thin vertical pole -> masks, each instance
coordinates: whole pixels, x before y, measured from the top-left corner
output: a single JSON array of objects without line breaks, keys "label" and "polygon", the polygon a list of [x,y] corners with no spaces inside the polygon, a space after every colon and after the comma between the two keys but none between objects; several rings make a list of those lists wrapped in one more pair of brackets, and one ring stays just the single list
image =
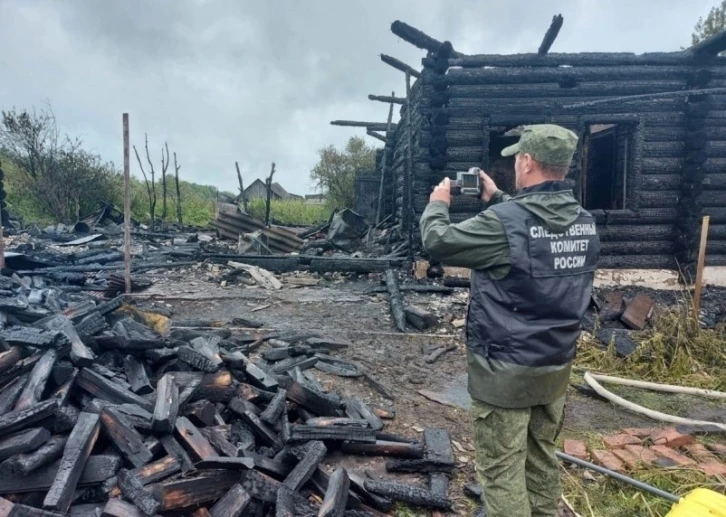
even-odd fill
[{"label": "thin vertical pole", "polygon": [[[380,224],[383,218],[384,191],[385,179],[387,164],[387,158],[390,134],[393,112],[394,104],[390,103],[386,129],[386,142],[384,146],[383,154],[381,162],[381,176],[379,188],[379,194],[377,210],[376,224]],[[395,92],[392,92],[392,97],[395,97]]]},{"label": "thin vertical pole", "polygon": [[708,232],[710,220],[710,216],[704,216],[702,221],[700,245],[699,250],[694,298],[693,303],[694,307],[694,318],[698,321],[700,309],[700,302],[702,290],[703,275],[703,271],[705,263],[706,248]]},{"label": "thin vertical pole", "polygon": [[124,177],[124,246],[125,278],[125,290],[126,294],[131,294],[131,270],[130,266],[131,258],[131,224],[130,209],[130,164],[129,141],[129,122],[128,113],[123,113],[123,137]]},{"label": "thin vertical pole", "polygon": [[411,262],[413,259],[413,188],[412,182],[413,172],[413,153],[412,122],[411,109],[412,111],[411,92],[411,75],[409,69],[406,72],[406,106],[407,128],[407,161],[403,200],[405,205],[403,211],[406,216],[404,220],[407,221],[408,239],[408,257]]}]

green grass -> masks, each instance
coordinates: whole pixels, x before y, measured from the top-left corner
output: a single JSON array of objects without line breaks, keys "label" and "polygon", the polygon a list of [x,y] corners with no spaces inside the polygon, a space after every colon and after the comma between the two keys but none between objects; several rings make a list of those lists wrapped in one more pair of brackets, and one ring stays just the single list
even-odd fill
[{"label": "green grass", "polygon": [[[270,208],[270,218],[279,224],[284,225],[312,226],[320,223],[325,222],[329,219],[331,211],[327,206],[323,205],[307,204],[302,200],[272,200]],[[250,202],[248,208],[250,215],[264,221],[266,204],[264,199],[255,199]]]}]

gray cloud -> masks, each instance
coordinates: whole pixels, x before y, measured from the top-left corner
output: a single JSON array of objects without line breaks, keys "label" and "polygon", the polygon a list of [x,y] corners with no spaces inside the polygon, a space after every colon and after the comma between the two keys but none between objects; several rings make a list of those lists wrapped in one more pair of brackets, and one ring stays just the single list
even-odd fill
[{"label": "gray cloud", "polygon": [[705,15],[716,0],[609,0],[524,0],[504,2],[421,0],[368,0],[364,2],[273,0],[265,2],[222,0],[140,0],[106,1],[0,0],[0,72],[0,108],[25,107],[50,102],[65,131],[82,136],[90,149],[119,164],[122,160],[121,113],[130,113],[132,143],[143,146],[143,134],[148,132],[152,149],[160,149],[165,139],[178,154],[186,179],[235,191],[234,161],[239,161],[246,183],[267,175],[271,161],[276,161],[279,181],[290,191],[301,194],[313,192],[308,174],[317,159],[316,150],[328,144],[342,145],[352,134],[365,135],[363,130],[329,126],[330,119],[384,120],[388,107],[367,100],[367,94],[405,93],[403,74],[381,63],[379,55],[386,52],[418,68],[424,53],[390,33],[390,23],[400,18],[465,53],[506,53],[535,51],[554,13],[562,13],[566,22],[552,51],[669,51],[688,45],[697,17]]}]

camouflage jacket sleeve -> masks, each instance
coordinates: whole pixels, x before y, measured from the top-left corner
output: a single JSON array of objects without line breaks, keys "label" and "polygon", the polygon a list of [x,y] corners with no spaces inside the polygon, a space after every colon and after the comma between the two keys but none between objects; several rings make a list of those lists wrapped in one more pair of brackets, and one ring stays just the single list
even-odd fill
[{"label": "camouflage jacket sleeve", "polygon": [[[456,224],[450,222],[448,207],[444,202],[436,201],[428,204],[420,220],[420,226],[423,245],[426,251],[432,259],[449,266],[477,269],[485,269],[509,264],[509,246],[507,237],[502,224],[494,212],[486,209],[474,217]],[[498,190],[486,207],[508,200],[510,196]]]}]

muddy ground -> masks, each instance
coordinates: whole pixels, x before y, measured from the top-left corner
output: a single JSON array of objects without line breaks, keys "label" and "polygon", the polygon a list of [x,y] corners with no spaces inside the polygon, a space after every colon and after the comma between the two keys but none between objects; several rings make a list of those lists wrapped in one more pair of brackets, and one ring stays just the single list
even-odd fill
[{"label": "muddy ground", "polygon": [[[424,427],[442,427],[450,433],[458,463],[451,486],[451,495],[459,515],[472,515],[475,503],[463,494],[462,485],[475,480],[470,422],[467,410],[470,401],[466,389],[466,368],[463,330],[445,321],[437,328],[422,333],[413,329],[404,336],[396,332],[390,315],[387,294],[367,294],[370,289],[382,286],[378,275],[361,275],[356,278],[346,278],[329,275],[313,287],[285,287],[279,292],[242,286],[219,287],[219,273],[210,270],[211,266],[203,265],[185,271],[166,271],[153,275],[156,285],[137,296],[143,306],[171,309],[173,321],[195,318],[229,321],[236,317],[250,317],[264,323],[265,329],[288,333],[315,332],[322,336],[347,340],[352,344],[347,350],[333,354],[358,362],[394,396],[395,400],[388,400],[360,378],[340,378],[315,370],[315,375],[323,385],[343,395],[354,395],[368,403],[394,409],[396,418],[386,422],[386,431],[420,439]],[[584,433],[605,433],[625,427],[653,427],[654,422],[585,396],[570,388],[563,436],[580,436]],[[404,293],[406,302],[434,311],[444,320],[453,321],[464,317],[468,290],[459,289],[452,295]],[[726,420],[726,407],[682,397],[658,396],[657,401],[648,401],[658,409],[668,409],[682,416],[719,421]],[[367,470],[375,476],[394,477],[402,481],[416,483],[417,475],[386,474],[383,458],[341,457],[335,454],[328,458],[332,463],[339,462],[351,470],[362,473]],[[443,355],[432,365],[423,360],[422,346],[431,343],[455,344],[455,349]],[[419,394],[420,389],[435,393],[442,403],[433,401]]]}]

